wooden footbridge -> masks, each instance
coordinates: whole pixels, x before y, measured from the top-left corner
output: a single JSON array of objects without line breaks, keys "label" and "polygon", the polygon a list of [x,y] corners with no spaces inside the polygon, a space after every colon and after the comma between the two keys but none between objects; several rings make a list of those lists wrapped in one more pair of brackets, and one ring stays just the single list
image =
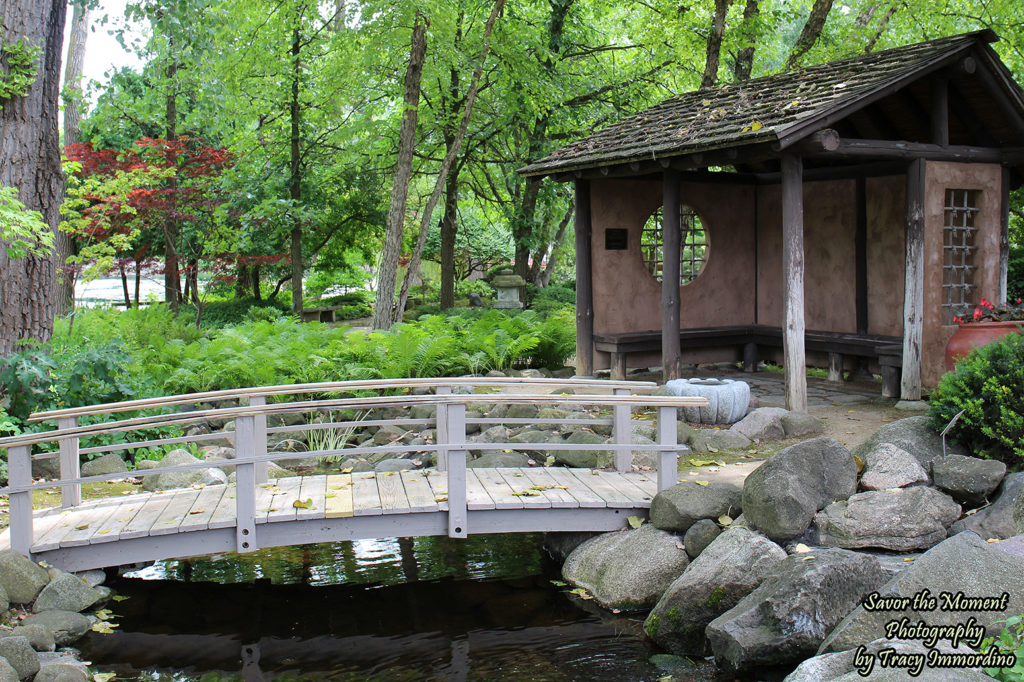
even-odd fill
[{"label": "wooden footbridge", "polygon": [[[39,413],[32,421],[58,423],[55,430],[0,439],[0,449],[7,449],[9,478],[10,526],[0,537],[0,544],[69,571],[268,547],[365,538],[447,535],[458,538],[477,533],[615,530],[626,526],[629,515],[646,515],[653,495],[676,482],[677,461],[676,422],[679,407],[707,404],[704,399],[645,395],[655,384],[578,379],[473,378],[356,381],[265,387],[191,394]],[[80,470],[81,455],[223,439],[224,433],[146,439],[143,430],[204,424],[212,420],[234,421],[235,459],[133,471],[135,477],[222,466],[235,467],[235,483],[81,501],[81,484],[125,478],[123,473],[82,477]],[[300,455],[312,458],[392,453],[437,452],[438,468],[267,478],[268,462],[297,457],[295,452],[267,452],[267,434],[388,425],[437,429],[435,443],[314,450]],[[594,406],[611,414],[607,417],[560,419],[559,424],[612,427],[612,439],[608,444],[467,442],[466,424],[536,425],[550,430],[551,418],[466,417],[466,409],[497,404]],[[467,468],[468,448],[478,451],[530,451],[585,450],[614,452],[615,470],[579,469],[551,466],[512,468]],[[632,444],[633,409],[656,408],[658,443]],[[371,419],[373,409],[432,405],[434,418]],[[60,479],[32,481],[32,459],[57,458],[60,463]],[[60,487],[62,507],[32,510],[33,490]],[[268,415],[320,414],[315,422],[267,428]],[[647,450],[657,453],[658,471],[633,471],[632,452]],[[84,447],[93,437],[120,434],[125,442]],[[572,394],[549,392],[569,388]],[[476,393],[477,388],[501,392]]]}]

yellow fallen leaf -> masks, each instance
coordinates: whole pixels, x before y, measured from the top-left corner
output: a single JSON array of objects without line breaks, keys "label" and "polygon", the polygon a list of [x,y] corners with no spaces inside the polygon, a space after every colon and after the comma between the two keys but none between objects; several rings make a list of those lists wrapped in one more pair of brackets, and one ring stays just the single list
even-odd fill
[{"label": "yellow fallen leaf", "polygon": [[106,534],[110,532],[110,529],[102,529],[104,530],[97,531],[97,535],[99,535]]},{"label": "yellow fallen leaf", "polygon": [[93,682],[109,682],[116,677],[116,673],[110,672],[112,673],[97,673],[93,674],[92,679]]},{"label": "yellow fallen leaf", "polygon": [[805,557],[803,557],[803,561],[807,561],[811,560],[815,558],[813,555],[809,555]]},{"label": "yellow fallen leaf", "polygon": [[643,520],[636,516],[627,516],[627,521],[633,529],[637,529],[641,527],[643,523]]},{"label": "yellow fallen leaf", "polygon": [[721,525],[726,526],[733,524],[733,518],[727,515],[723,515],[718,518],[718,521]]},{"label": "yellow fallen leaf", "polygon": [[312,509],[314,505],[312,498],[308,498],[305,501],[297,499],[292,503],[292,507],[299,509]]},{"label": "yellow fallen leaf", "polygon": [[1000,542],[1000,540],[996,538],[990,538],[985,541],[988,543],[996,543]]},{"label": "yellow fallen leaf", "polygon": [[353,471],[353,467],[347,467],[343,469],[342,468],[342,473],[347,474],[352,472]]},{"label": "yellow fallen leaf", "polygon": [[906,558],[905,557],[904,562],[911,562],[915,561],[915,558]]},{"label": "yellow fallen leaf", "polygon": [[811,551],[809,547],[806,544],[800,543],[794,548],[794,553],[806,553]]},{"label": "yellow fallen leaf", "polygon": [[448,501],[448,496],[446,495],[438,495],[434,498],[436,502],[441,502]]},{"label": "yellow fallen leaf", "polygon": [[191,510],[190,509],[189,514],[198,514],[203,513],[207,510],[203,509],[194,509],[196,510]]},{"label": "yellow fallen leaf", "polygon": [[709,482],[705,480],[695,480],[694,482],[699,485],[704,486],[708,486]]},{"label": "yellow fallen leaf", "polygon": [[88,523],[85,523],[77,525],[75,527],[76,530],[84,530],[88,528],[90,524]]},{"label": "yellow fallen leaf", "polygon": [[751,131],[756,131],[761,129],[763,128],[763,124],[761,122],[757,121],[753,121],[750,126]]},{"label": "yellow fallen leaf", "polygon": [[336,496],[336,495],[332,493],[328,493],[324,496],[327,498],[335,498]]}]

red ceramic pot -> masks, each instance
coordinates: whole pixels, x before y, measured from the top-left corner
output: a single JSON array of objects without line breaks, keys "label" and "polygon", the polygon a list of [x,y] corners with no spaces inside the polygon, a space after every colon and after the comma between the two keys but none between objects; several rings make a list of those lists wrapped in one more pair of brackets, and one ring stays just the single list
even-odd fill
[{"label": "red ceramic pot", "polygon": [[1008,334],[1021,331],[1024,321],[984,321],[961,324],[950,339],[945,350],[945,367],[947,371],[953,371],[956,360],[967,355],[973,348],[983,346]]}]

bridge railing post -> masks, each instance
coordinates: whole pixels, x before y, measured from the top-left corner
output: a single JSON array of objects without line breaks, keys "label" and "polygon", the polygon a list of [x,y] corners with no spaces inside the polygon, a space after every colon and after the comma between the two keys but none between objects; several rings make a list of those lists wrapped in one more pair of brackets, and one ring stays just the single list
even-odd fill
[{"label": "bridge railing post", "polygon": [[[613,408],[613,442],[619,446],[632,444],[631,422],[631,409],[629,405],[617,404]],[[632,470],[632,454],[629,448],[618,447],[615,452],[615,469],[620,472],[627,472]],[[616,388],[613,393],[618,396],[629,396],[632,392],[627,388]]]},{"label": "bridge railing post", "polygon": [[[447,445],[449,442],[448,429],[448,418],[449,412],[447,403],[438,403],[436,409],[435,429],[436,433],[436,443],[439,445]],[[448,449],[445,447],[440,447],[437,451],[437,467],[439,471],[445,471],[448,467]],[[450,395],[452,392],[452,386],[436,386],[436,395]]]},{"label": "bridge railing post", "polygon": [[[80,478],[80,446],[78,437],[64,437],[59,440],[59,453],[60,475],[62,480],[71,480]],[[74,507],[81,503],[81,483],[62,483],[61,488],[62,508]],[[70,429],[76,427],[78,423],[77,417],[65,417],[58,420],[58,429]]]},{"label": "bridge railing post", "polygon": [[[255,498],[256,476],[255,463],[250,461],[238,464],[236,468],[236,546],[239,553],[249,552],[259,549],[255,532]],[[249,415],[236,418],[235,424],[238,459],[245,459],[253,457],[256,450],[255,421],[254,416]]]},{"label": "bridge railing post", "polygon": [[658,475],[658,491],[664,490],[676,484],[678,480],[677,420],[678,416],[678,408],[671,406],[660,406],[658,412],[658,441],[661,448],[659,452]]},{"label": "bridge railing post", "polygon": [[[32,490],[10,492],[9,499],[10,539],[12,549],[29,557],[33,539]],[[31,445],[9,447],[8,452],[8,462],[9,485],[13,488],[31,485]]]},{"label": "bridge railing post", "polygon": [[466,538],[468,534],[467,523],[468,519],[467,512],[466,469],[467,452],[465,448],[466,439],[465,420],[466,405],[459,403],[450,403],[447,410],[448,462],[447,478],[448,482],[448,536],[455,538]]},{"label": "bridge railing post", "polygon": [[[267,442],[267,418],[266,413],[262,412],[253,415],[254,425],[254,449],[253,451],[255,455],[266,455],[268,447]],[[268,461],[261,461],[254,464],[254,475],[256,485],[268,482]],[[254,396],[249,398],[249,407],[266,406],[265,396]]]}]

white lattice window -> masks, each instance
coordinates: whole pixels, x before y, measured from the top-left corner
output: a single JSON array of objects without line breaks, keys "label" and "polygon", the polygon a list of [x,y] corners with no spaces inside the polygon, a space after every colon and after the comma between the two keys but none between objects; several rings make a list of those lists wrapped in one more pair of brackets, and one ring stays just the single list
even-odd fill
[{"label": "white lattice window", "polygon": [[942,303],[944,324],[952,324],[955,313],[965,305],[972,302],[975,285],[976,266],[975,261],[977,249],[976,240],[979,190],[947,189],[945,195],[943,241],[943,288]]},{"label": "white lattice window", "polygon": [[[684,285],[695,279],[701,272],[707,260],[709,244],[706,230],[699,215],[691,208],[685,205],[680,207],[681,229],[680,285]],[[663,209],[659,207],[647,220],[641,232],[641,256],[649,272],[660,282],[663,277],[664,260],[663,239]]]}]

